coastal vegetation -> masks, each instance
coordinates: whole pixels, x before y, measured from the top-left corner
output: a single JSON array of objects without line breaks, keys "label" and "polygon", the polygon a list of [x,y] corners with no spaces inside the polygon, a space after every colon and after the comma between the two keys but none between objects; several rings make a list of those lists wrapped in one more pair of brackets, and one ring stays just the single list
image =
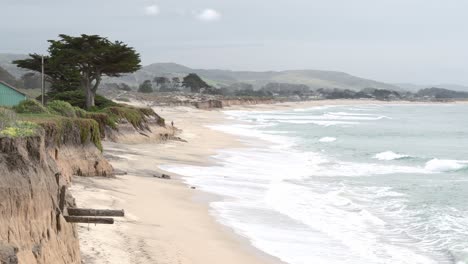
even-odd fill
[{"label": "coastal vegetation", "polygon": [[[96,107],[91,111],[87,111],[77,106],[81,104],[84,99],[72,92],[65,92],[72,97],[67,97],[62,94],[61,98],[65,98],[71,101],[55,100],[49,101],[46,107],[42,106],[40,103],[33,99],[29,99],[22,102],[17,106],[11,109],[4,108],[0,108],[0,136],[13,137],[26,137],[36,135],[42,127],[47,139],[48,138],[52,140],[53,144],[60,145],[67,142],[72,142],[76,144],[85,144],[89,142],[93,143],[98,149],[102,150],[102,145],[101,140],[106,137],[106,133],[107,129],[119,131],[119,124],[128,123],[138,130],[142,130],[151,131],[148,123],[150,119],[155,120],[157,125],[161,126],[165,126],[165,121],[150,108],[139,108],[121,104],[117,104],[102,97],[99,102],[100,108]],[[70,102],[75,103],[74,107]],[[80,139],[78,142],[76,138]]]},{"label": "coastal vegetation", "polygon": [[[49,40],[50,45],[48,50],[49,55],[45,57],[45,70],[54,92],[60,92],[74,90],[81,88],[85,95],[85,108],[89,109],[95,106],[95,97],[103,76],[118,77],[125,73],[131,73],[136,71],[141,68],[140,61],[140,56],[134,49],[119,41],[111,42],[106,38],[96,35],[83,35],[76,37],[61,34],[58,40]],[[40,72],[42,63],[42,56],[35,54],[30,54],[30,58],[21,60],[13,61],[18,67],[38,72]]]},{"label": "coastal vegetation", "polygon": [[190,73],[183,79],[182,86],[189,88],[192,93],[198,93],[202,91],[204,89],[208,89],[211,87],[206,82],[201,79],[198,75],[194,73]]},{"label": "coastal vegetation", "polygon": [[15,138],[18,137],[24,137],[31,136],[35,135],[37,130],[39,126],[36,124],[31,122],[18,120],[16,113],[12,110],[4,108],[0,108],[0,136]]},{"label": "coastal vegetation", "polygon": [[152,93],[153,91],[152,84],[150,80],[146,80],[141,84],[140,85],[138,91],[138,92],[145,93]]},{"label": "coastal vegetation", "polygon": [[17,106],[13,107],[13,108],[17,113],[24,114],[41,114],[48,113],[48,110],[37,101],[33,99],[28,99],[19,103]]},{"label": "coastal vegetation", "polygon": [[[82,109],[86,109],[86,96],[84,92],[80,90],[74,90],[72,91],[68,91],[59,93],[51,94],[49,100],[56,100],[65,101],[69,103],[73,106],[78,107]],[[95,97],[95,105],[87,110],[94,111],[106,108],[106,107],[117,106],[118,104],[102,96],[97,94]]]}]

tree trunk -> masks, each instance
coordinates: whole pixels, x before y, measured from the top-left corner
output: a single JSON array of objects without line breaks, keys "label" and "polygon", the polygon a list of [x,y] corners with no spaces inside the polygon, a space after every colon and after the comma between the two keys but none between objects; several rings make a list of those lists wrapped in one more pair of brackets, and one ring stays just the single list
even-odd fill
[{"label": "tree trunk", "polygon": [[[88,79],[87,83],[86,94],[86,106],[88,110],[92,107],[96,106],[95,105],[95,97],[101,81],[101,77],[99,72],[94,78],[94,80]],[[94,81],[94,84],[91,83]]]},{"label": "tree trunk", "polygon": [[92,90],[88,87],[85,92],[86,100],[86,107],[88,111],[90,108],[95,106],[95,95]]},{"label": "tree trunk", "polygon": [[94,85],[92,85],[93,80],[92,79],[89,75],[89,74],[90,73],[86,74],[84,79],[83,81],[85,93],[86,105],[86,109],[89,110],[90,108],[95,106],[95,97],[97,89],[98,84],[99,86],[100,80],[95,82],[97,83]]}]

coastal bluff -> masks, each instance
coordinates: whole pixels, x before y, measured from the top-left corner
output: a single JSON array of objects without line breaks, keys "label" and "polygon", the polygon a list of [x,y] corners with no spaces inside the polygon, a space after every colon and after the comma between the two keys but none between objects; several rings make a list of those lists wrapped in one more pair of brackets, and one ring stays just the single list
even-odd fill
[{"label": "coastal bluff", "polygon": [[79,244],[77,231],[74,225],[66,222],[58,209],[59,191],[60,187],[65,181],[55,176],[59,169],[54,158],[47,152],[44,135],[24,138],[0,138],[0,263],[5,264],[26,263],[31,264],[64,263],[81,263]]},{"label": "coastal bluff", "polygon": [[[72,175],[87,176],[113,176],[114,169],[104,157],[98,145],[93,142],[91,133],[80,128],[78,122],[67,125],[65,130],[60,131],[54,126],[43,126],[34,136],[20,137],[0,137],[0,264],[26,263],[31,264],[77,264],[81,262],[78,234],[75,225],[67,222],[59,208],[59,189],[70,184]],[[74,199],[70,194],[66,199],[66,204],[73,205]]]},{"label": "coastal bluff", "polygon": [[[67,207],[76,207],[75,201],[69,191],[63,199],[64,189],[71,186],[72,176],[92,177],[94,176],[111,177],[115,175],[114,169],[103,153],[102,140],[118,142],[122,141],[135,142],[159,142],[174,139],[177,131],[174,127],[166,127],[164,120],[152,110],[127,108],[130,113],[143,113],[138,115],[132,115],[116,118],[114,128],[93,119],[50,116],[27,117],[34,122],[34,132],[30,135],[0,135],[0,264],[75,264],[82,263],[80,248],[79,233],[75,224],[67,222],[64,216],[63,203]],[[101,117],[102,113],[95,116]]]}]

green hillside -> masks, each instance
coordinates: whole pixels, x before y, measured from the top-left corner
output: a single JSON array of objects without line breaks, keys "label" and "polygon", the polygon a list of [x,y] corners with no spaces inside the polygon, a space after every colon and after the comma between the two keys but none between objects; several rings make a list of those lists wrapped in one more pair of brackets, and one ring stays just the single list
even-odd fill
[{"label": "green hillside", "polygon": [[265,72],[243,71],[217,70],[194,69],[181,65],[173,63],[156,63],[144,67],[139,71],[134,74],[122,77],[118,80],[113,79],[107,81],[122,81],[134,85],[141,83],[145,80],[152,79],[157,76],[176,77],[182,77],[190,73],[195,73],[199,75],[208,82],[221,86],[241,82],[253,84],[255,87],[259,88],[270,82],[275,82],[297,84],[304,84],[314,89],[323,88],[337,88],[357,90],[370,87],[374,88],[396,90],[400,90],[398,86],[357,77],[342,72],[311,70],[271,71]]},{"label": "green hillside", "polygon": [[12,61],[26,58],[28,56],[24,54],[10,54],[0,53],[0,67],[4,68],[7,71],[16,78],[19,79],[23,74],[27,72],[27,71],[16,67],[16,66],[12,64]]},{"label": "green hillside", "polygon": [[14,86],[18,86],[18,82],[17,79],[6,70],[4,68],[0,67],[0,81],[2,81]]}]

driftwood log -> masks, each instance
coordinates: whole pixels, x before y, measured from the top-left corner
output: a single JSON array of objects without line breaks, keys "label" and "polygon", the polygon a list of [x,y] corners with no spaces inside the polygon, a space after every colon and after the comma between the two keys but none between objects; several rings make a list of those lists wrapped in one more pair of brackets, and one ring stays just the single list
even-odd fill
[{"label": "driftwood log", "polygon": [[65,185],[61,187],[59,195],[59,214],[62,214],[66,221],[70,223],[82,223],[105,224],[114,224],[114,218],[101,218],[101,216],[120,217],[126,216],[124,210],[100,210],[96,209],[74,208],[70,208],[66,207],[66,203],[65,199],[66,193],[66,187]]},{"label": "driftwood log", "polygon": [[90,217],[95,216],[93,217],[102,216],[119,217],[123,217],[126,215],[125,214],[124,210],[104,210],[92,209],[72,208],[67,208],[68,214],[70,216],[88,216]]},{"label": "driftwood log", "polygon": [[161,179],[171,179],[171,176],[166,174],[162,174],[160,175],[153,175],[153,177]]},{"label": "driftwood log", "polygon": [[66,198],[66,187],[65,185],[61,187],[59,201],[59,208],[61,212],[64,212],[66,201],[65,196]]},{"label": "driftwood log", "polygon": [[70,223],[83,223],[102,224],[114,224],[114,219],[112,218],[106,218],[86,217],[68,216],[64,216],[65,220]]}]

